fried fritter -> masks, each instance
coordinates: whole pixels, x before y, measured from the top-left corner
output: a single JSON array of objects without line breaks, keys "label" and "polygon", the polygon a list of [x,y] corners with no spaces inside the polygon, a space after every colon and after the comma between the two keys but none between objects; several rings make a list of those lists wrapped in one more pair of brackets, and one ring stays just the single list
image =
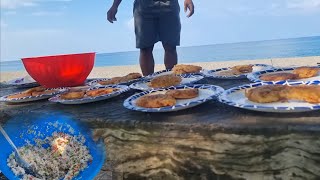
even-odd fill
[{"label": "fried fritter", "polygon": [[61,94],[60,97],[62,99],[69,100],[76,99],[80,99],[84,97],[85,93],[85,91],[71,91],[73,92],[69,92]]},{"label": "fried fritter", "polygon": [[33,95],[30,93],[23,92],[21,93],[7,96],[8,99],[18,99],[31,96]]},{"label": "fried fritter", "polygon": [[242,74],[247,73],[249,73],[253,71],[253,65],[236,65],[238,66],[234,66],[231,68],[234,73],[238,73],[238,72]]},{"label": "fried fritter", "polygon": [[232,76],[244,74],[238,71],[228,70],[223,70],[225,71],[221,71],[217,72],[218,75],[223,76]]},{"label": "fried fritter", "polygon": [[245,96],[251,101],[259,103],[267,103],[276,102],[284,100],[285,99],[281,96],[280,92],[286,88],[286,86],[282,85],[264,85],[266,86],[262,86],[250,89],[245,92]]},{"label": "fried fritter", "polygon": [[172,70],[174,74],[180,75],[179,74],[195,73],[199,73],[202,69],[202,67],[193,65],[185,65],[179,64],[181,65],[175,65]]},{"label": "fried fritter", "polygon": [[123,83],[136,79],[140,78],[143,76],[139,73],[129,73],[128,75],[120,77],[114,77],[108,80],[104,81],[99,81],[98,83],[102,85],[107,85],[116,84]]},{"label": "fried fritter", "polygon": [[148,108],[157,108],[169,106],[174,106],[176,103],[176,99],[171,96],[163,94],[157,94],[155,95],[147,95],[143,96],[138,99],[137,98],[136,105],[138,106]]},{"label": "fried fritter", "polygon": [[298,76],[298,79],[308,78],[313,77],[317,75],[319,73],[320,69],[316,67],[301,67],[297,68],[292,72]]},{"label": "fried fritter", "polygon": [[94,97],[103,95],[111,93],[118,90],[119,89],[113,88],[107,88],[103,89],[102,88],[98,89],[90,90],[86,91],[86,95],[89,96]]},{"label": "fried fritter", "polygon": [[102,81],[97,82],[102,85],[109,85],[116,84],[120,83],[120,82],[122,78],[123,77],[116,77],[112,78],[108,80]]},{"label": "fried fritter", "polygon": [[40,92],[44,91],[47,89],[41,86],[37,86],[39,87],[36,87],[29,89],[23,92],[27,93]]},{"label": "fried fritter", "polygon": [[32,96],[36,96],[45,95],[51,94],[55,92],[57,92],[57,90],[46,90],[42,91],[36,91],[32,92]]},{"label": "fried fritter", "polygon": [[51,89],[53,90],[49,90],[41,86],[37,86],[39,87],[35,87],[22,92],[18,94],[8,96],[9,99],[18,98],[22,98],[30,96],[34,96],[47,95],[51,94],[57,91],[58,90]]},{"label": "fried fritter", "polygon": [[129,73],[128,75],[124,76],[127,80],[132,80],[137,79],[142,77],[143,76],[139,73]]},{"label": "fried fritter", "polygon": [[171,75],[164,75],[156,77],[150,81],[150,83],[148,85],[153,88],[159,88],[164,87],[175,86],[180,84],[182,80],[182,78],[173,74],[169,74]]},{"label": "fried fritter", "polygon": [[291,80],[296,79],[298,76],[296,74],[290,73],[274,73],[272,74],[265,74],[260,76],[260,79],[264,81],[276,81]]},{"label": "fried fritter", "polygon": [[304,85],[299,85],[301,86],[288,86],[283,90],[280,93],[280,95],[288,100],[298,100],[305,101],[311,103],[320,103],[320,86],[312,85],[308,86]]},{"label": "fried fritter", "polygon": [[166,95],[169,95],[177,99],[189,99],[193,98],[198,97],[199,93],[199,90],[197,89],[183,89],[179,90],[170,90],[166,92]]}]

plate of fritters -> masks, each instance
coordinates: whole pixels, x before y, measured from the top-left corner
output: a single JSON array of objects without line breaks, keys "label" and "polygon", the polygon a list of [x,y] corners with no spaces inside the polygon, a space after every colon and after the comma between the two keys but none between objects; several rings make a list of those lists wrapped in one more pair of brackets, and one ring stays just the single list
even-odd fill
[{"label": "plate of fritters", "polygon": [[204,78],[202,75],[185,74],[181,75],[170,74],[166,75],[157,76],[151,79],[134,83],[130,85],[130,88],[144,91],[146,90],[155,89],[164,88],[172,86],[176,86],[184,84],[190,84],[199,81]]},{"label": "plate of fritters", "polygon": [[176,111],[193,107],[201,104],[214,98],[220,94],[225,90],[218,86],[213,85],[201,84],[195,85],[183,85],[179,86],[160,89],[146,91],[133,95],[125,100],[123,106],[131,110],[146,112],[167,112]]},{"label": "plate of fritters", "polygon": [[316,110],[320,110],[320,81],[309,82],[305,82],[301,81],[293,82],[279,81],[281,82],[260,82],[241,86],[232,88],[227,90],[219,96],[219,101],[232,106],[256,111],[271,112],[287,113],[296,112],[302,112]]},{"label": "plate of fritters", "polygon": [[175,74],[175,75],[190,74],[201,74],[202,67],[194,65],[178,64],[179,65],[175,65],[172,69],[162,70],[164,71],[159,71],[144,77],[146,79],[152,79],[152,78],[164,75]]},{"label": "plate of fritters", "polygon": [[243,79],[247,78],[247,75],[252,73],[264,70],[273,69],[273,67],[269,65],[263,64],[250,64],[246,65],[239,65],[231,67],[217,69],[211,70],[203,70],[202,72],[206,77],[218,79]]},{"label": "plate of fritters", "polygon": [[297,67],[281,68],[270,70],[261,71],[248,75],[248,79],[254,82],[269,81],[275,81],[273,82],[282,81],[319,81],[320,79],[320,68],[316,66],[305,66],[301,67]]},{"label": "plate of fritters", "polygon": [[130,89],[128,86],[124,85],[110,85],[108,86],[102,86],[92,87],[86,90],[84,89],[72,91],[70,91],[60,94],[49,99],[49,101],[54,102],[65,104],[81,104],[94,102],[108,99],[119,95],[123,93],[128,91]]},{"label": "plate of fritters", "polygon": [[113,85],[122,84],[122,85],[136,81],[142,78],[142,75],[139,73],[130,73],[126,75],[125,76],[109,78],[103,78],[94,80],[87,83],[87,85],[92,86],[100,86]]},{"label": "plate of fritters", "polygon": [[14,103],[18,103],[34,101],[45,99],[47,99],[57,94],[62,93],[66,91],[68,91],[69,88],[45,88],[41,86],[38,86],[24,91],[7,95],[0,98],[0,101]]}]

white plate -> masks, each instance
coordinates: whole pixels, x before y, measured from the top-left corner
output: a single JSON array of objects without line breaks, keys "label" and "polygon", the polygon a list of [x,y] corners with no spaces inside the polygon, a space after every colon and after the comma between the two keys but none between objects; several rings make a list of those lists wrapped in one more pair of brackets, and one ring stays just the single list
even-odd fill
[{"label": "white plate", "polygon": [[[229,71],[233,68],[231,67],[226,67],[228,68],[223,68],[211,70],[203,70],[201,71],[206,77],[218,79],[244,79],[248,77],[246,76],[252,73],[247,73],[239,75],[227,76],[226,76],[218,74],[224,71]],[[264,64],[253,64],[253,72],[261,71],[264,70],[273,69],[273,66],[268,65]]]},{"label": "white plate", "polygon": [[[162,89],[158,89],[154,90],[146,91],[136,94],[130,97],[125,100],[123,105],[127,108],[133,110],[145,112],[167,112],[176,111],[193,107],[201,104],[212,99],[220,94],[225,90],[219,86],[202,84],[198,84],[196,85],[184,85]],[[177,101],[175,106],[170,106],[159,108],[147,108],[141,107],[136,105],[136,100],[141,97],[147,94],[162,94],[166,93],[167,90],[180,89],[189,89],[191,88],[195,88],[199,89],[199,96],[195,98],[190,99],[178,100]]]},{"label": "white plate", "polygon": [[299,101],[278,102],[272,103],[259,103],[253,102],[247,99],[245,95],[245,90],[253,87],[257,87],[265,85],[269,85],[273,84],[294,86],[297,85],[320,85],[320,82],[287,82],[283,81],[281,82],[261,82],[250,84],[240,86],[229,89],[220,95],[219,100],[221,102],[227,104],[231,106],[237,107],[250,110],[266,112],[277,112],[282,113],[301,112],[317,110],[320,110],[320,104],[313,104],[305,102]]},{"label": "white plate", "polygon": [[[89,86],[90,86],[94,87],[92,86],[96,86],[98,87],[102,86],[102,87],[106,85],[102,85],[97,82],[109,80],[112,78],[99,78],[94,80],[88,82],[88,83],[85,84]],[[143,80],[143,76],[142,78],[135,79],[125,82],[117,84],[113,84],[116,85],[128,85],[134,82],[138,81]],[[110,85],[112,85],[111,83]]]},{"label": "white plate", "polygon": [[[178,75],[183,78],[182,79],[182,80],[180,84],[181,85],[187,84],[191,84],[195,82],[199,81],[204,78],[202,75],[185,74],[183,75]],[[146,81],[142,81],[134,83],[130,85],[130,88],[144,91],[147,90],[155,89],[150,87],[149,88],[148,83],[152,80],[144,80]]]},{"label": "white plate", "polygon": [[28,88],[40,86],[36,81],[29,76],[27,76],[25,77],[13,79],[5,83],[5,84],[14,86],[18,88]]},{"label": "white plate", "polygon": [[[144,77],[145,80],[152,79],[152,78],[164,75],[174,74],[173,73],[172,69],[169,69],[165,70],[159,71]],[[186,74],[198,75],[202,75],[202,73],[198,72],[200,73],[188,73]]]},{"label": "white plate", "polygon": [[[292,67],[288,68],[280,68],[269,70],[260,71],[250,74],[247,76],[250,81],[255,82],[265,82],[259,78],[265,74],[274,74],[282,72],[291,73],[292,73],[294,69],[299,68],[297,67]],[[304,82],[311,81],[320,81],[320,71],[319,71],[318,75],[314,77],[302,79],[292,80],[286,80],[289,81],[306,81]],[[314,67],[318,67],[316,66],[311,66]]]},{"label": "white plate", "polygon": [[152,79],[152,78],[164,75],[174,74],[173,73],[171,69],[167,69],[169,70],[165,70],[159,71],[144,77],[144,79],[149,80],[147,79]]},{"label": "white plate", "polygon": [[[40,100],[45,99],[47,99],[55,95],[69,90],[69,88],[50,88],[46,90],[53,90],[51,89],[58,90],[58,91],[53,93],[40,95],[38,96],[28,96],[21,98],[6,98],[10,95],[7,95],[0,98],[0,101],[13,103],[17,103],[28,102]],[[20,94],[23,92],[18,92],[20,93],[9,94],[12,95],[16,94]]]},{"label": "white plate", "polygon": [[102,88],[116,88],[120,89],[120,90],[107,94],[99,96],[94,97],[90,97],[86,96],[84,98],[78,99],[67,100],[63,99],[60,98],[60,95],[55,96],[49,99],[49,101],[54,102],[65,104],[81,104],[94,102],[108,99],[119,95],[123,93],[128,91],[130,89],[128,86],[124,85],[110,85],[106,86],[92,87],[87,90],[90,90]]}]

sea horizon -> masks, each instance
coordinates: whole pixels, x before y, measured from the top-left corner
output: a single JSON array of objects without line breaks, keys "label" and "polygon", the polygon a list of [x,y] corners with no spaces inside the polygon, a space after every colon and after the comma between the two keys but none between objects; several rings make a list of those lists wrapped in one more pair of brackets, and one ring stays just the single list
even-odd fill
[{"label": "sea horizon", "polygon": [[[277,39],[258,41],[237,42],[231,43],[225,43],[202,45],[177,47],[177,50],[179,59],[179,63],[213,62],[222,61],[245,60],[276,58],[301,57],[316,56],[320,56],[320,36],[310,36],[308,37],[302,37],[281,39]],[[95,67],[112,66],[134,65],[139,64],[139,49],[134,51],[110,52],[111,53],[96,52]],[[2,72],[13,71],[21,71],[25,69],[21,60],[8,60],[0,62]],[[160,47],[154,50],[154,58],[156,64],[163,64],[163,51]]]}]

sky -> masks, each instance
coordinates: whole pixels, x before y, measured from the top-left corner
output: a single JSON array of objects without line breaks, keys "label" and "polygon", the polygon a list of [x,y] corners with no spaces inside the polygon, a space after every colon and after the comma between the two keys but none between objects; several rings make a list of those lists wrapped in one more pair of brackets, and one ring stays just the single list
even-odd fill
[{"label": "sky", "polygon": [[[106,13],[113,1],[111,0],[1,0],[1,52],[1,61],[17,60],[24,57],[87,52],[107,53],[112,52],[130,51],[135,50],[135,40],[132,7],[133,9],[133,0],[123,0],[118,10],[117,17],[118,21],[112,24],[106,20]],[[188,19],[183,10],[183,0],[179,0],[181,8],[180,16],[182,25],[181,38],[181,46],[192,46],[238,42],[279,39],[320,35],[320,0],[205,0],[194,0],[195,8],[195,14]],[[159,43],[155,48],[160,48]]]}]

